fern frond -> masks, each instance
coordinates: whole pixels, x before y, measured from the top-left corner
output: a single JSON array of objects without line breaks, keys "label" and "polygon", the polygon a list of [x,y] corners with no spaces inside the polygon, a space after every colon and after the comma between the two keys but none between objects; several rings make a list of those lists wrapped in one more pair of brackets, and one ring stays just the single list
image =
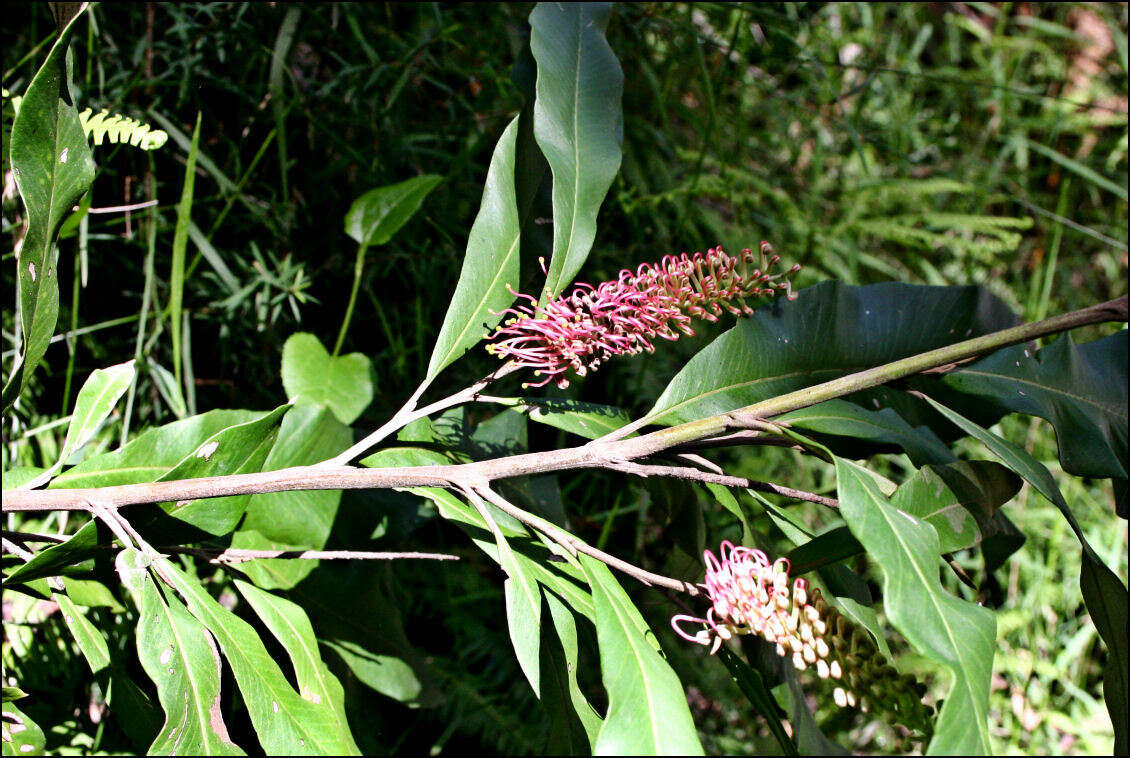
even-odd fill
[{"label": "fern frond", "polygon": [[95,146],[100,146],[105,138],[113,144],[129,144],[144,150],[154,150],[164,145],[169,136],[162,130],[153,130],[150,125],[120,114],[111,115],[106,108],[92,116],[92,108],[87,108],[78,115],[86,136],[91,137]]}]

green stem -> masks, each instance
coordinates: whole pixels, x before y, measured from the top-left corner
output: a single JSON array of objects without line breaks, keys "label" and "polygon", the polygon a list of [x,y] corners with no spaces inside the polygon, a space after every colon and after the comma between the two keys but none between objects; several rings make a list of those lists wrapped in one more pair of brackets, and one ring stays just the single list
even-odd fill
[{"label": "green stem", "polygon": [[333,356],[337,356],[340,351],[350,324],[356,301],[364,266],[364,261],[367,245],[363,243],[358,246],[354,268],[354,276],[350,296],[345,314],[333,351]]}]

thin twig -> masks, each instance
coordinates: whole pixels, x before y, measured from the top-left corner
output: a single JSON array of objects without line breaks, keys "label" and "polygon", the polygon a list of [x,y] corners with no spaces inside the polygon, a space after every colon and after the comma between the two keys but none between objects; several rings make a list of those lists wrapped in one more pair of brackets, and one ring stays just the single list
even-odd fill
[{"label": "thin twig", "polygon": [[654,476],[663,476],[723,485],[729,487],[741,487],[780,495],[794,499],[816,503],[831,508],[839,508],[838,500],[809,492],[767,482],[752,480],[740,477],[703,471],[688,467],[642,464],[631,462],[619,462],[608,467],[627,473],[643,477]]},{"label": "thin twig", "polygon": [[441,553],[413,552],[336,551],[314,550],[258,550],[230,548],[220,551],[188,547],[173,546],[158,548],[162,552],[187,554],[207,558],[211,563],[224,564],[235,564],[258,559],[339,560],[390,560],[413,559],[448,561],[460,560],[459,556]]}]

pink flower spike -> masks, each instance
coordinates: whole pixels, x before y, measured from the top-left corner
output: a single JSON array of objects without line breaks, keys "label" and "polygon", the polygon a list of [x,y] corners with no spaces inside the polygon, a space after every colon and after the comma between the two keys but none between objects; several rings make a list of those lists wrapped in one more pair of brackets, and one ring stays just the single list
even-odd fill
[{"label": "pink flower spike", "polygon": [[598,284],[577,283],[568,295],[562,295],[541,306],[536,298],[507,288],[520,302],[494,315],[510,316],[486,339],[494,341],[487,350],[504,360],[516,360],[520,366],[532,368],[545,379],[529,386],[545,386],[550,380],[565,388],[569,380],[561,375],[570,370],[582,377],[612,356],[653,352],[655,336],[674,342],[680,333],[693,337],[692,317],[715,322],[726,310],[738,317],[753,313],[745,299],[773,297],[782,288],[790,300],[795,298],[788,278],[800,268],[772,276],[766,272],[779,261],[768,242],[762,242],[758,255],[747,249],[738,256],[727,255],[720,246],[704,253],[665,255],[659,263],[643,263],[633,272],[624,268],[616,279]]}]

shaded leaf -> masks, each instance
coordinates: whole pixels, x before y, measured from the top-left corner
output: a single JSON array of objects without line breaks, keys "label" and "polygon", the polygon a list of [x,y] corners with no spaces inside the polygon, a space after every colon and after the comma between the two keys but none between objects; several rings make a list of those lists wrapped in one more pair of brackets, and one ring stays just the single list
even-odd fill
[{"label": "shaded leaf", "polygon": [[442,176],[425,174],[399,183],[373,189],[358,197],[352,204],[345,218],[345,232],[362,246],[381,245],[387,243],[398,230],[416,213],[425,198],[442,180]]},{"label": "shaded leaf", "polygon": [[552,592],[546,591],[543,595],[549,608],[553,631],[549,631],[550,624],[543,624],[542,631],[543,643],[542,656],[547,665],[541,666],[542,685],[541,689],[543,701],[551,719],[551,730],[547,746],[549,751],[576,754],[591,753],[603,721],[583,693],[578,682],[579,650],[575,612]]},{"label": "shaded leaf", "polygon": [[835,461],[841,512],[854,534],[882,570],[885,604],[888,617],[916,650],[950,670],[954,677],[953,685],[941,709],[927,753],[989,755],[988,718],[989,687],[996,644],[996,617],[991,611],[946,593],[938,578],[940,546],[935,528],[899,510],[880,492],[873,479],[857,465],[839,458]]},{"label": "shaded leaf", "polygon": [[608,711],[594,748],[595,754],[696,754],[703,753],[680,681],[663,656],[654,635],[615,578],[604,564],[582,553],[578,558],[589,580],[595,611],[595,622],[600,653],[602,679],[609,698]]},{"label": "shaded leaf", "polygon": [[781,747],[785,755],[798,756],[797,746],[782,726],[780,709],[770,690],[760,673],[732,652],[726,644],[719,649],[719,657],[748,701],[765,720],[771,732]]},{"label": "shaded leaf", "polygon": [[626,411],[617,407],[584,402],[561,398],[520,398],[518,409],[528,414],[529,418],[540,423],[569,432],[588,439],[595,439],[618,429],[632,420]]},{"label": "shaded leaf", "polygon": [[966,367],[947,374],[942,381],[960,392],[970,394],[1006,413],[1017,412],[1044,418],[1054,426],[1059,445],[1059,456],[1065,471],[1081,476],[1127,479],[1127,330],[1121,330],[1106,338],[1076,346],[1069,333],[1034,354],[1023,344],[999,351]]},{"label": "shaded leaf", "polygon": [[283,349],[282,362],[282,381],[289,400],[298,405],[309,403],[320,404],[330,408],[343,424],[351,424],[372,401],[373,392],[371,360],[358,352],[342,356],[331,356],[315,335],[307,333],[296,333],[287,339]]},{"label": "shaded leaf", "polygon": [[29,84],[13,123],[9,148],[13,176],[26,209],[27,230],[18,257],[17,269],[22,327],[22,354],[11,371],[3,391],[3,406],[7,408],[19,395],[20,389],[41,361],[55,329],[59,304],[58,278],[53,253],[56,230],[75,203],[90,188],[95,172],[95,165],[76,109],[70,99],[66,54],[74,29],[80,23],[81,13],[75,15],[61,32],[43,64]]},{"label": "shaded leaf", "polygon": [[426,375],[428,381],[475,344],[502,319],[501,313],[514,299],[507,287],[518,287],[520,271],[519,261],[520,229],[515,196],[515,144],[518,117],[509,124],[499,139],[488,170],[479,211],[470,231],[460,276],[434,347]]},{"label": "shaded leaf", "polygon": [[92,520],[85,524],[64,542],[43,549],[27,562],[13,569],[5,578],[5,582],[27,582],[46,577],[59,575],[64,567],[71,566],[91,558],[97,550],[98,540],[98,532],[97,523]]},{"label": "shaded leaf", "polygon": [[52,594],[52,598],[58,604],[65,623],[76,642],[81,652],[86,659],[93,673],[97,673],[110,665],[110,656],[105,638],[92,623],[65,594],[56,592]]},{"label": "shaded leaf", "polygon": [[589,254],[595,236],[597,213],[621,163],[623,72],[605,37],[611,7],[610,3],[539,3],[530,15],[531,35],[530,47],[537,64],[536,98],[534,105],[534,133],[552,171],[553,181],[554,244],[545,287],[549,298],[558,294],[573,278]]}]

